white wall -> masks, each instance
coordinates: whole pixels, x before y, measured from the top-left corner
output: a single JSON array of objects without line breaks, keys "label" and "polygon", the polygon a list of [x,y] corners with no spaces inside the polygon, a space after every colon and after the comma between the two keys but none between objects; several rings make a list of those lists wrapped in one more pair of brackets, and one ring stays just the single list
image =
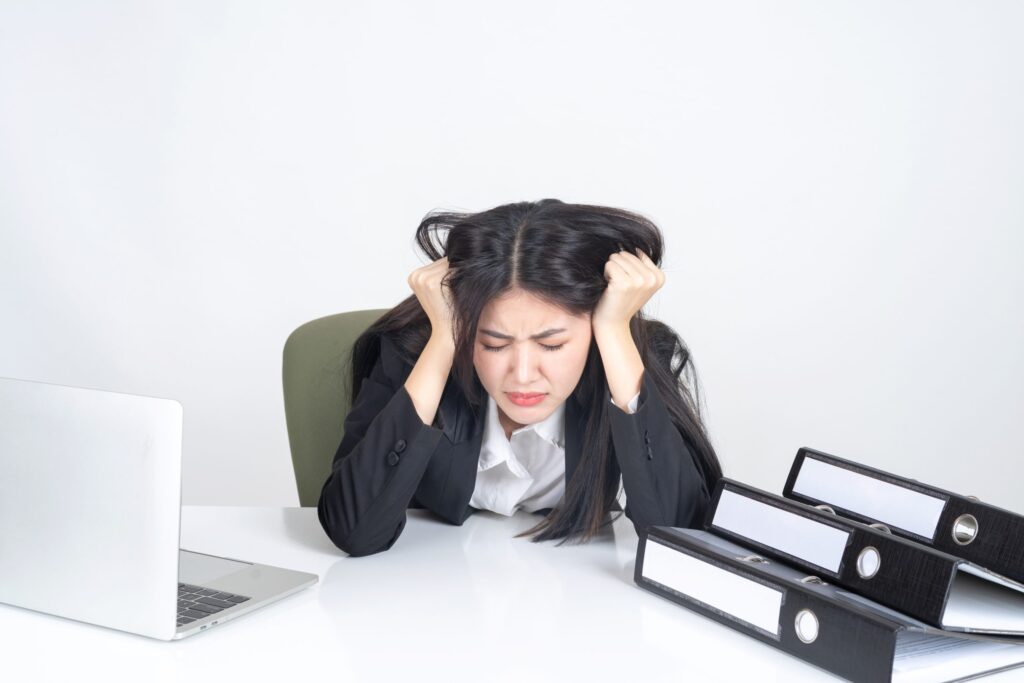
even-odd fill
[{"label": "white wall", "polygon": [[280,389],[280,349],[290,331],[307,320],[346,309],[391,306],[407,294],[406,275],[421,263],[410,242],[418,220],[433,207],[481,210],[508,201],[553,197],[627,207],[652,216],[666,232],[668,282],[648,309],[678,329],[691,346],[702,379],[712,435],[729,475],[778,492],[797,447],[807,444],[1024,511],[1019,482],[1024,478],[1024,326],[1021,319],[1024,243],[1024,42],[1024,4],[1012,2],[535,2],[223,2],[10,2],[0,8],[0,375],[174,397],[186,406],[184,502],[202,504],[296,504]]}]

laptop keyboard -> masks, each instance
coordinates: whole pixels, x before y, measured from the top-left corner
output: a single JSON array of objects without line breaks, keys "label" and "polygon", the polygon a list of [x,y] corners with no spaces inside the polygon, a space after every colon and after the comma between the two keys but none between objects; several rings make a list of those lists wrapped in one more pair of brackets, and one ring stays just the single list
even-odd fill
[{"label": "laptop keyboard", "polygon": [[250,597],[223,592],[183,583],[178,584],[178,602],[177,625],[182,626],[217,613],[223,610],[248,601]]}]

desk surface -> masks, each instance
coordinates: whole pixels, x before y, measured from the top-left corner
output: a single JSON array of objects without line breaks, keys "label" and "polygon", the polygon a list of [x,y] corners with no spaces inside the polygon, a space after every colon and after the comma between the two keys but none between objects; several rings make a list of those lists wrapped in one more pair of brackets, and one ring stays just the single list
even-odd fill
[{"label": "desk surface", "polygon": [[[351,559],[336,549],[323,534],[312,508],[183,507],[182,548],[317,573],[318,585],[241,618],[179,642],[166,643],[0,605],[0,644],[6,680],[71,680],[89,672],[102,673],[106,679],[155,682],[256,679],[290,681],[558,681],[808,681],[839,680],[763,644],[636,587],[632,578],[637,539],[629,521],[621,517],[608,532],[587,545],[557,547],[513,537],[538,519],[524,513],[508,519],[488,512],[474,515],[461,527],[453,527],[413,510],[403,535],[389,552]],[[1001,682],[1022,679],[1013,671],[984,679]]]}]

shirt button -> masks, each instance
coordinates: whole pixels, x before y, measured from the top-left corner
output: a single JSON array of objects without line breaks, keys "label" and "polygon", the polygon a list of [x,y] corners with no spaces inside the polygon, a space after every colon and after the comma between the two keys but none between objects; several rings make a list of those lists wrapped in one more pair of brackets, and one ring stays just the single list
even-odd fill
[{"label": "shirt button", "polygon": [[394,446],[394,450],[398,453],[400,453],[404,451],[407,445],[406,441],[403,439],[399,439]]},{"label": "shirt button", "polygon": [[386,459],[387,465],[393,467],[397,465],[400,460],[400,456],[394,451],[390,451],[387,455]]}]

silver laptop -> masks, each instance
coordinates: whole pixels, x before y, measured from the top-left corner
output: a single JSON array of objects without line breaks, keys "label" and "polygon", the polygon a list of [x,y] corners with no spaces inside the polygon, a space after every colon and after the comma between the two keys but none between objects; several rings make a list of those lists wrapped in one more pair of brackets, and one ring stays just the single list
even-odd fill
[{"label": "silver laptop", "polygon": [[218,625],[316,583],[317,575],[179,550],[182,408],[177,401],[19,380],[0,378],[0,602],[163,640],[178,639]]}]

